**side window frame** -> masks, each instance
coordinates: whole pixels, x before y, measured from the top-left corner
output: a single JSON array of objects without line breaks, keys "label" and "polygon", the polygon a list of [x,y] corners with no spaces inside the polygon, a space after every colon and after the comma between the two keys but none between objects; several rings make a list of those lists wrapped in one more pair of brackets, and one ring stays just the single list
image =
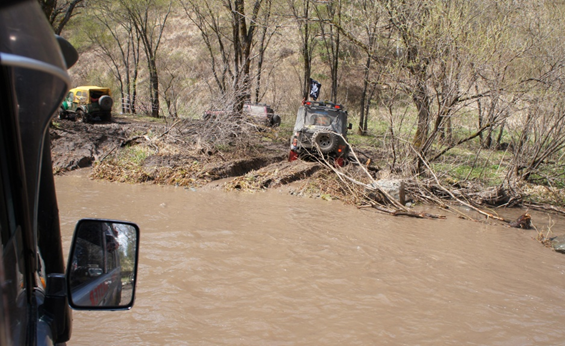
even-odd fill
[{"label": "side window frame", "polygon": [[33,285],[26,261],[26,246],[22,229],[25,221],[25,208],[23,196],[23,187],[25,179],[20,171],[22,167],[21,151],[19,145],[20,141],[16,134],[18,128],[12,115],[14,102],[9,98],[12,94],[7,92],[10,87],[10,74],[5,70],[0,72],[0,77],[4,77],[3,82],[0,87],[0,129],[0,240],[2,248],[0,252],[0,265],[4,278],[0,286],[0,300],[6,305],[2,314],[4,318],[3,329],[8,335],[7,340],[9,344],[14,345],[28,344],[26,334],[31,313],[29,309]]}]

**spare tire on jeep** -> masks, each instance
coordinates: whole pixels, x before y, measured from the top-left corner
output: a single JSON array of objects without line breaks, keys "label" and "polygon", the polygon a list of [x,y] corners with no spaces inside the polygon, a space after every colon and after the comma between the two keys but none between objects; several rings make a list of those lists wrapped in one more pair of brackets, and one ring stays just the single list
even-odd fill
[{"label": "spare tire on jeep", "polygon": [[312,143],[317,144],[320,150],[324,155],[330,153],[336,149],[338,145],[338,140],[336,135],[329,132],[320,131],[315,133],[312,137]]},{"label": "spare tire on jeep", "polygon": [[279,115],[273,115],[271,122],[271,127],[276,127],[280,126],[281,122],[281,119]]},{"label": "spare tire on jeep", "polygon": [[109,111],[112,109],[113,103],[113,99],[108,95],[104,95],[99,98],[98,103],[101,109],[105,111]]}]

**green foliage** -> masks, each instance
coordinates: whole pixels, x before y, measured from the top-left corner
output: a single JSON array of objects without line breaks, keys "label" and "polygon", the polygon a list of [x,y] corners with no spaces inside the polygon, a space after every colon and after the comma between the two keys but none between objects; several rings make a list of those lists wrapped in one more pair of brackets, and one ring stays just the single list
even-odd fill
[{"label": "green foliage", "polygon": [[144,146],[130,146],[120,152],[120,156],[116,160],[117,165],[129,166],[141,166],[145,160],[150,154],[154,153],[154,151]]}]

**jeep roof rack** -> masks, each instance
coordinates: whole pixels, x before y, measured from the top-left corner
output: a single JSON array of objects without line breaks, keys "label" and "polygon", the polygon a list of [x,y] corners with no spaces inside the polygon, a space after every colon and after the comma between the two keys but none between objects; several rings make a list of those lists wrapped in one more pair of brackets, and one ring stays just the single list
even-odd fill
[{"label": "jeep roof rack", "polygon": [[249,105],[264,106],[269,106],[269,104],[265,103],[253,103],[249,101],[245,101],[244,104],[245,105]]},{"label": "jeep roof rack", "polygon": [[303,104],[306,106],[313,107],[327,107],[331,108],[344,110],[345,108],[340,104],[333,103],[328,101],[307,101]]}]

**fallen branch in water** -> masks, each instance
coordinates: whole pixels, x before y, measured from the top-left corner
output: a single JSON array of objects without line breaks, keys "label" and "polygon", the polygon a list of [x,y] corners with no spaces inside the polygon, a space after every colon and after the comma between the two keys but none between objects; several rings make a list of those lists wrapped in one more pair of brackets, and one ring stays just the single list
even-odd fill
[{"label": "fallen branch in water", "polygon": [[523,205],[530,209],[532,209],[542,211],[549,211],[557,213],[563,215],[565,215],[565,210],[562,208],[557,207],[553,205],[546,204],[528,203],[523,203]]},{"label": "fallen branch in water", "polygon": [[407,211],[398,211],[392,214],[395,216],[399,216],[402,215],[419,218],[440,219],[446,219],[446,216],[433,214],[428,213],[424,212],[419,212],[419,213]]},{"label": "fallen branch in water", "polygon": [[[389,203],[390,204],[399,210],[404,211],[408,211],[406,207],[393,197],[387,192],[381,189],[376,181],[371,175],[365,166],[361,164],[355,152],[351,146],[343,136],[340,133],[330,132],[340,137],[345,143],[347,147],[349,147],[351,155],[353,155],[360,168],[362,169],[364,173],[371,183],[367,184],[359,181],[353,178],[338,170],[335,165],[330,164],[322,153],[317,143],[316,144],[316,148],[318,152],[318,158],[321,158],[324,165],[335,173],[342,182],[346,185],[349,184],[344,180],[346,179],[350,182],[361,187],[365,190],[375,190],[386,198]],[[371,200],[364,193],[365,198]]]},{"label": "fallen branch in water", "polygon": [[442,185],[436,175],[427,162],[420,153],[411,146],[411,149],[415,152],[422,162],[426,167],[433,177],[438,187],[462,205],[467,207],[477,212],[482,215],[486,216],[488,218],[508,223],[512,222],[507,219],[487,212],[483,210],[478,208],[472,204],[471,204],[460,199],[449,190]]},{"label": "fallen branch in water", "polygon": [[[320,162],[336,174],[340,181],[353,196],[362,197],[369,204],[359,205],[358,208],[370,207],[393,216],[405,216],[418,218],[439,219],[445,219],[445,216],[437,215],[424,212],[414,212],[410,210],[387,192],[381,188],[375,179],[371,175],[368,170],[359,160],[356,153],[342,135],[337,133],[333,133],[342,138],[346,145],[350,148],[350,152],[361,169],[370,182],[368,184],[360,181],[346,174],[328,161],[319,149],[318,144],[316,146],[318,153],[318,158],[321,158]],[[386,199],[385,205],[379,203],[367,195],[366,191],[375,191]],[[390,209],[385,206],[387,204],[396,209]]]},{"label": "fallen branch in water", "polygon": [[446,216],[433,214],[425,212],[416,212],[405,210],[393,210],[387,209],[378,205],[372,204],[366,204],[357,207],[360,208],[373,208],[382,212],[384,212],[393,216],[405,216],[417,218],[438,219],[446,219]]}]

